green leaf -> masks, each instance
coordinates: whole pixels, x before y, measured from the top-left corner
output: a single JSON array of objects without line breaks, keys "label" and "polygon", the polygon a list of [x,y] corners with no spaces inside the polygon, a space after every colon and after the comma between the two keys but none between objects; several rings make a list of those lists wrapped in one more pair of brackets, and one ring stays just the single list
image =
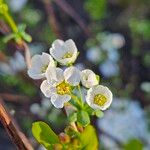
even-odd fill
[{"label": "green leaf", "polygon": [[11,34],[10,34],[4,37],[3,41],[5,42],[3,43],[6,43],[11,40],[15,38],[15,34],[13,33]]},{"label": "green leaf", "polygon": [[69,115],[69,118],[68,118],[70,122],[74,122],[77,121],[77,113],[73,113]]},{"label": "green leaf", "polygon": [[86,126],[90,123],[90,119],[88,113],[87,112],[82,110],[83,111],[79,111],[77,114],[77,119],[78,123],[79,123],[83,126],[85,127]]},{"label": "green leaf", "polygon": [[136,139],[131,139],[128,143],[124,145],[124,150],[143,150],[143,146],[140,140]]},{"label": "green leaf", "polygon": [[82,144],[82,148],[80,149],[85,150],[97,150],[98,148],[98,142],[99,144],[98,139],[96,133],[96,132],[93,126],[89,125],[86,127],[85,128],[83,132],[82,132],[80,136],[80,140]]},{"label": "green leaf", "polygon": [[100,76],[98,75],[96,75],[96,80],[97,78],[99,84],[100,81]]},{"label": "green leaf", "polygon": [[104,113],[100,110],[95,110],[93,113],[93,115],[95,115],[100,118],[101,117],[103,117]]},{"label": "green leaf", "polygon": [[26,27],[26,24],[19,24],[18,26],[18,30],[21,31],[25,31]]},{"label": "green leaf", "polygon": [[24,32],[22,32],[21,35],[24,40],[28,42],[31,42],[32,41],[32,37],[28,34]]},{"label": "green leaf", "polygon": [[32,124],[32,132],[37,141],[44,146],[46,146],[44,147],[48,150],[50,150],[53,145],[57,143],[59,143],[59,141],[58,137],[49,126],[45,123],[41,121],[37,122],[36,122]]}]

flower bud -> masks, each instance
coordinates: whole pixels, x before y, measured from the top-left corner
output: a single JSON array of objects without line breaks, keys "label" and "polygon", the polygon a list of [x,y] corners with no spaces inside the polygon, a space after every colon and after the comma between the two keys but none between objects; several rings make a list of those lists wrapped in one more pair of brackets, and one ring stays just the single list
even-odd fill
[{"label": "flower bud", "polygon": [[60,144],[58,143],[54,145],[54,150],[62,150],[63,146]]},{"label": "flower bud", "polygon": [[62,143],[69,143],[70,142],[70,138],[69,135],[66,134],[62,132],[62,133],[59,134],[59,138]]}]

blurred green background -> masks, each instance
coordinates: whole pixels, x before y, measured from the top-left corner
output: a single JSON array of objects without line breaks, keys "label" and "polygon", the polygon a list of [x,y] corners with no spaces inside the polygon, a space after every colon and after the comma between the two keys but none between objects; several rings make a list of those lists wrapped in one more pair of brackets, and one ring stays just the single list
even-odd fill
[{"label": "blurred green background", "polygon": [[[107,85],[112,90],[114,97],[113,103],[109,110],[105,111],[103,119],[94,119],[93,123],[97,127],[100,140],[100,150],[150,150],[150,60],[150,22],[149,18],[150,14],[150,0],[61,0],[5,0],[9,6],[10,12],[17,24],[27,24],[26,31],[32,36],[33,40],[29,45],[30,51],[32,56],[43,51],[48,52],[52,42],[58,38],[65,40],[72,38],[74,40],[80,52],[76,65],[81,69],[87,68],[91,69],[100,75],[101,84]],[[31,133],[31,126],[33,121],[38,120],[43,120],[51,125],[54,130],[58,133],[62,131],[67,121],[61,111],[51,107],[50,101],[43,96],[40,91],[35,82],[27,76],[27,70],[22,51],[11,42],[7,44],[4,41],[4,35],[10,31],[2,18],[0,20],[0,95],[6,102],[11,114],[13,115],[23,130],[30,139],[34,140]],[[1,124],[0,126],[0,150],[13,150],[16,148],[11,144]],[[35,149],[44,149],[36,143],[35,143]]]}]

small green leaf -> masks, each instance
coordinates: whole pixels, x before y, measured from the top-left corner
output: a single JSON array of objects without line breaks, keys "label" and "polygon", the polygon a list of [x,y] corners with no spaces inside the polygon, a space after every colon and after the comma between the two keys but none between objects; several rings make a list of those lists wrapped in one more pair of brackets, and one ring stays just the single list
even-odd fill
[{"label": "small green leaf", "polygon": [[137,139],[132,139],[128,141],[129,142],[124,145],[124,150],[143,150],[143,145],[141,141]]},{"label": "small green leaf", "polygon": [[96,132],[93,126],[89,125],[87,127],[86,126],[84,130],[80,135],[80,137],[79,137],[82,144],[82,148],[80,149],[85,150],[97,150],[98,148],[98,142],[99,144],[98,139],[96,133]]},{"label": "small green leaf", "polygon": [[103,117],[104,113],[100,110],[95,110],[93,113],[93,115],[95,115],[100,118],[101,117]]},{"label": "small green leaf", "polygon": [[96,75],[96,80],[97,78],[99,84],[100,81],[100,76],[98,75]]},{"label": "small green leaf", "polygon": [[4,40],[3,38],[4,43],[6,43],[15,38],[15,34],[13,33],[11,34],[10,34],[4,37]]},{"label": "small green leaf", "polygon": [[25,31],[26,27],[26,24],[19,24],[18,27],[19,32]]},{"label": "small green leaf", "polygon": [[41,121],[33,123],[32,128],[32,132],[37,141],[44,146],[46,146],[44,147],[48,150],[51,150],[52,145],[57,144],[55,143],[59,143],[59,141],[58,137],[47,124]]},{"label": "small green leaf", "polygon": [[77,113],[73,113],[69,115],[69,118],[68,118],[70,122],[74,122],[77,121]]},{"label": "small green leaf", "polygon": [[24,32],[22,32],[21,35],[24,40],[28,42],[31,42],[32,41],[32,37],[28,34]]},{"label": "small green leaf", "polygon": [[79,123],[83,126],[85,127],[86,126],[90,123],[90,119],[88,113],[87,112],[82,110],[83,111],[79,111],[77,114],[77,119],[78,123]]}]

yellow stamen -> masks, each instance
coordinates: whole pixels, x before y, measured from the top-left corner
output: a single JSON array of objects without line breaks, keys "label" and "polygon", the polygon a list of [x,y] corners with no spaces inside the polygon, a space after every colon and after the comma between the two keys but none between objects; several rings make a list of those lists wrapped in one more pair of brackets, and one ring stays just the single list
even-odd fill
[{"label": "yellow stamen", "polygon": [[43,67],[42,65],[41,72],[44,73],[45,73],[48,66],[49,65],[44,65]]},{"label": "yellow stamen", "polygon": [[103,94],[99,94],[94,97],[94,102],[95,104],[100,106],[104,106],[107,101],[107,100],[106,96],[102,95]]},{"label": "yellow stamen", "polygon": [[71,86],[67,83],[64,81],[63,82],[56,86],[57,92],[58,94],[62,95],[66,94],[70,94],[71,92]]},{"label": "yellow stamen", "polygon": [[68,52],[64,54],[63,59],[67,58],[71,58],[72,57],[72,53]]}]

